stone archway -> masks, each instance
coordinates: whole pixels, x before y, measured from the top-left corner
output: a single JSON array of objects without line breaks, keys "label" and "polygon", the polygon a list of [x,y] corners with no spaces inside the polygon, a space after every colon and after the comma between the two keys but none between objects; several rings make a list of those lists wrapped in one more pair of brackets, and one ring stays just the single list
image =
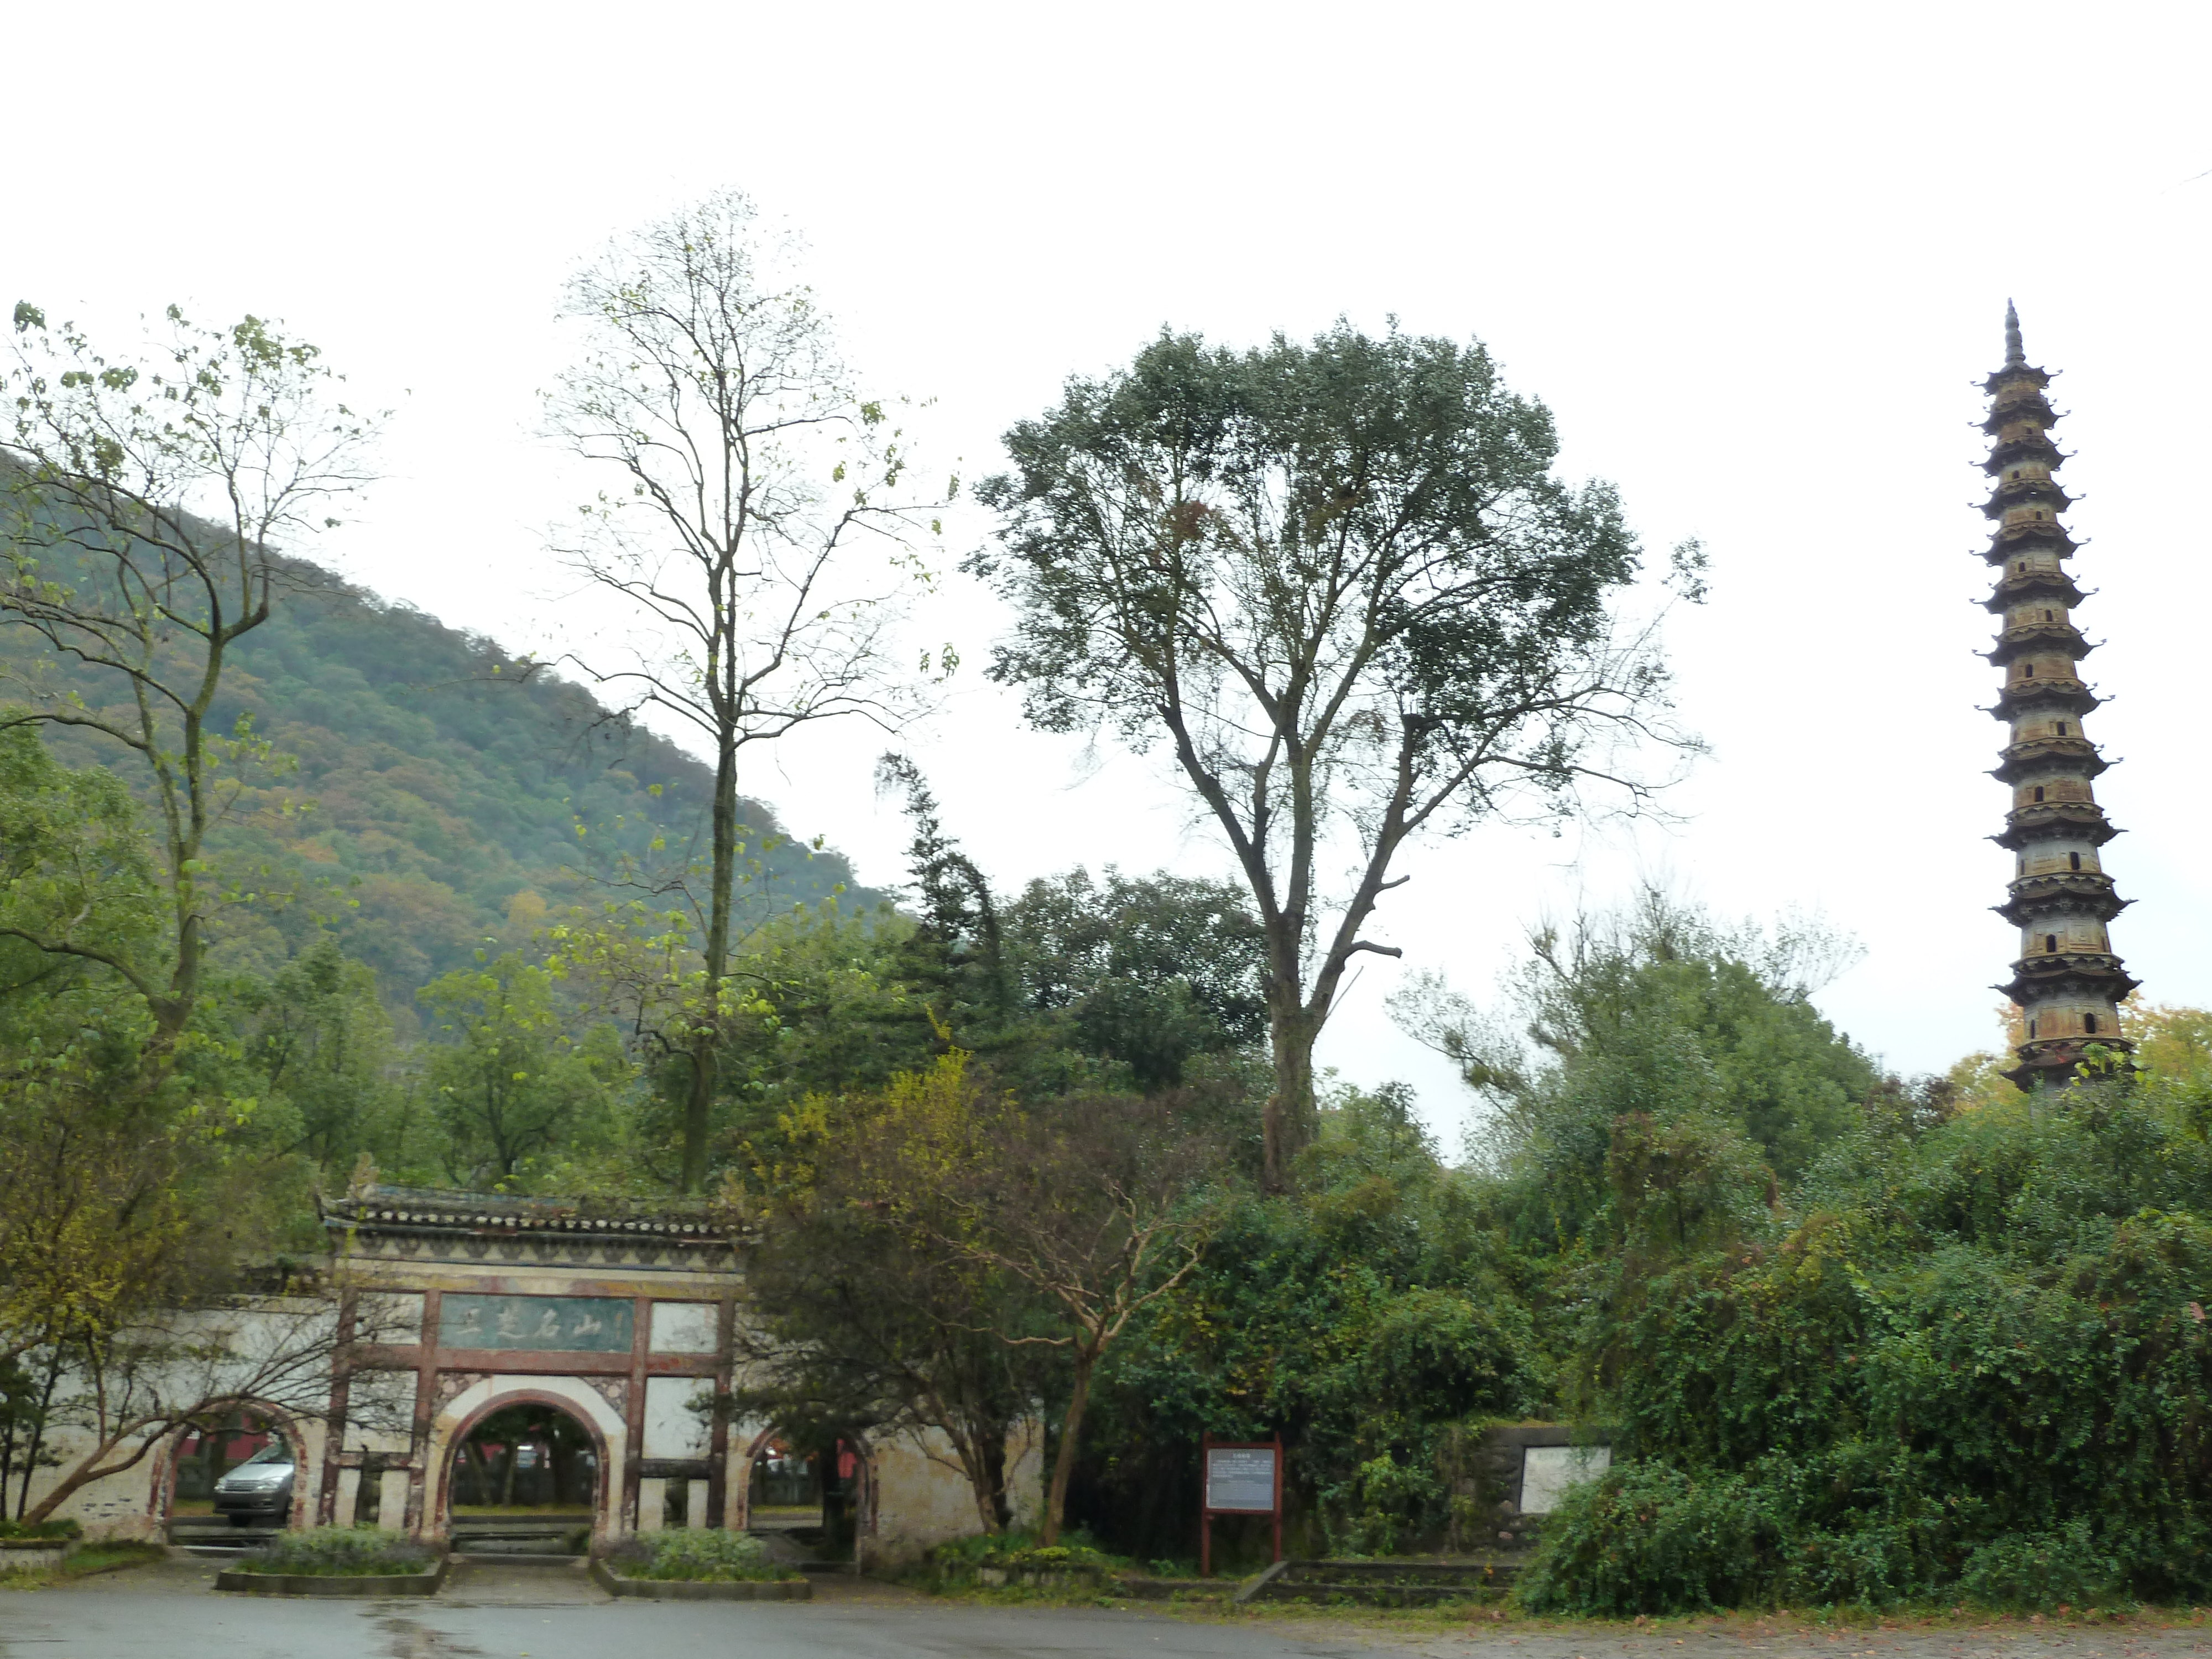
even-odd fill
[{"label": "stone archway", "polygon": [[591,1440],[597,1468],[592,1504],[592,1543],[595,1548],[624,1531],[620,1503],[628,1448],[626,1425],[599,1390],[581,1377],[549,1376],[492,1376],[477,1381],[446,1404],[434,1420],[425,1453],[418,1536],[440,1542],[450,1537],[454,1460],[470,1433],[494,1413],[515,1406],[540,1406],[559,1410],[581,1426]]},{"label": "stone archway", "polygon": [[[289,1529],[304,1527],[314,1513],[322,1462],[320,1442],[325,1426],[274,1402],[248,1398],[233,1401],[223,1412],[221,1425],[181,1426],[167,1436],[158,1452],[149,1494],[148,1515],[155,1533],[166,1540],[178,1520],[179,1484],[191,1451],[208,1437],[281,1439],[292,1453],[294,1476],[290,1498],[280,1526]],[[218,1455],[209,1473],[215,1480],[243,1459]],[[255,1427],[250,1419],[258,1419],[267,1427]]]},{"label": "stone archway", "polygon": [[[823,1482],[849,1481],[849,1492],[840,1497],[849,1528],[854,1559],[860,1559],[866,1553],[865,1540],[874,1532],[875,1506],[874,1456],[865,1435],[850,1429],[831,1437],[833,1443],[811,1449],[816,1456],[836,1458],[842,1454],[852,1461],[849,1478],[834,1465],[820,1471]],[[743,1450],[732,1456],[727,1523],[733,1530],[759,1530],[753,1510],[756,1470],[761,1459],[773,1445],[787,1437],[781,1425],[768,1423],[744,1438]],[[829,1502],[825,1502],[822,1517],[824,1527],[834,1526]]]}]

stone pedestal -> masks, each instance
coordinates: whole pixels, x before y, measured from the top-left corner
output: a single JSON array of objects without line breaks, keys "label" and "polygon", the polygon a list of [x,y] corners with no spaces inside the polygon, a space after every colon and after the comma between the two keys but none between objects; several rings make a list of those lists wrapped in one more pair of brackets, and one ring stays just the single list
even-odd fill
[{"label": "stone pedestal", "polygon": [[406,1513],[410,1484],[410,1472],[404,1468],[382,1471],[379,1478],[379,1527],[389,1530],[404,1532],[407,1528]]},{"label": "stone pedestal", "polygon": [[340,1528],[354,1526],[358,1509],[362,1472],[357,1466],[339,1468],[331,1522]]}]

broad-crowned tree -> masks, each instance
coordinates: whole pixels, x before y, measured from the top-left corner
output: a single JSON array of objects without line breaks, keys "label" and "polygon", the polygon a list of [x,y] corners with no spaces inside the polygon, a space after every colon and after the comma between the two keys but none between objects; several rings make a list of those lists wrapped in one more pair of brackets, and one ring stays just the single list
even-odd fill
[{"label": "broad-crowned tree", "polygon": [[[1638,574],[1638,551],[1609,486],[1572,487],[1553,475],[1558,441],[1548,410],[1506,389],[1481,346],[1391,333],[1378,341],[1341,325],[1305,346],[1284,338],[1242,354],[1167,332],[1114,374],[1069,382],[1059,405],[1006,434],[1014,467],[981,491],[1003,520],[999,547],[970,562],[1015,607],[1016,631],[994,653],[993,678],[1024,688],[1029,720],[1050,731],[1107,729],[1140,750],[1162,743],[1232,849],[1265,931],[1273,1090],[1267,1109],[1267,1176],[1278,1188],[1313,1127],[1313,1047],[1358,952],[1400,953],[1363,935],[1407,841],[1528,803],[1571,811],[1593,780],[1640,800],[1648,786],[1623,763],[1622,742],[1651,735],[1666,679],[1649,632],[1617,627],[1616,602]],[[1328,890],[1327,868],[1348,863],[1347,884]],[[1683,549],[1677,563],[1694,583],[1697,554]]]},{"label": "broad-crowned tree", "polygon": [[613,478],[556,550],[586,583],[629,613],[643,635],[628,650],[613,621],[568,658],[614,698],[620,716],[665,719],[694,732],[710,752],[715,775],[706,854],[659,884],[655,899],[676,896],[691,914],[703,992],[681,1036],[689,1075],[680,1185],[696,1190],[706,1175],[740,862],[738,777],[741,752],[820,720],[857,715],[893,726],[912,712],[911,678],[896,671],[888,654],[902,594],[926,575],[914,549],[936,533],[942,495],[913,486],[905,440],[883,404],[856,392],[811,291],[790,276],[790,246],[763,232],[750,199],[729,190],[617,241],[571,281],[566,309],[584,330],[583,350],[547,398],[547,427],[558,441]]}]

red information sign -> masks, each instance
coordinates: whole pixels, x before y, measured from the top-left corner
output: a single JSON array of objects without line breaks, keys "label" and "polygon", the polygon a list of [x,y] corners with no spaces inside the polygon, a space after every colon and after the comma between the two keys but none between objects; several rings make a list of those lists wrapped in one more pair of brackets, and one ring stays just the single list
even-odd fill
[{"label": "red information sign", "polygon": [[1269,1515],[1273,1520],[1273,1560],[1281,1560],[1281,1497],[1283,1456],[1279,1436],[1266,1443],[1218,1443],[1208,1434],[1202,1440],[1202,1472],[1200,1576],[1211,1577],[1211,1523],[1217,1515]]}]

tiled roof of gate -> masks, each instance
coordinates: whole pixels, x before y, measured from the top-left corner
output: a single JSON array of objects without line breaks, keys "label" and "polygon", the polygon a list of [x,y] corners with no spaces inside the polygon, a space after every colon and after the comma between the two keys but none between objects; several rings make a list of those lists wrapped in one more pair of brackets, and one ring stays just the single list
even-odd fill
[{"label": "tiled roof of gate", "polygon": [[378,1186],[322,1201],[324,1226],[333,1231],[460,1233],[493,1237],[544,1234],[604,1237],[650,1238],[666,1243],[726,1245],[738,1239],[742,1231],[699,1200],[538,1198],[428,1188]]}]

